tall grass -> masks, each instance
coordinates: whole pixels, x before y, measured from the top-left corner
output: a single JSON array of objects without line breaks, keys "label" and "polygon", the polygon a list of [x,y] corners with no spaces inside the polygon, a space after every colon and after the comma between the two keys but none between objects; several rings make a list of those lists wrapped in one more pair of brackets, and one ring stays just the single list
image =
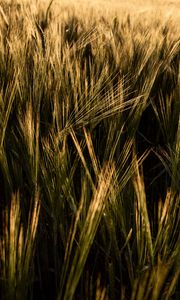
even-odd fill
[{"label": "tall grass", "polygon": [[120,11],[103,14],[101,10],[92,9],[87,13],[82,7],[60,6],[54,1],[47,3],[38,2],[33,4],[1,1],[0,8],[0,186],[0,299],[102,299],[132,299],[179,299],[180,247],[180,213],[179,209],[180,201],[180,77],[179,72],[180,44],[177,20],[167,19],[163,20],[163,16]]}]

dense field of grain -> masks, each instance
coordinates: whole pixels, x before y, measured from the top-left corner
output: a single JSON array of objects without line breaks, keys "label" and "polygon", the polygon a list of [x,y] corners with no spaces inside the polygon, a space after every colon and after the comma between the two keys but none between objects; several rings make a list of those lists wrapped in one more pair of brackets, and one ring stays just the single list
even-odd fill
[{"label": "dense field of grain", "polygon": [[180,1],[117,1],[113,0],[83,1],[8,1],[0,0],[0,300],[24,300],[28,299],[67,300],[160,300],[179,299],[180,249],[180,66]]}]

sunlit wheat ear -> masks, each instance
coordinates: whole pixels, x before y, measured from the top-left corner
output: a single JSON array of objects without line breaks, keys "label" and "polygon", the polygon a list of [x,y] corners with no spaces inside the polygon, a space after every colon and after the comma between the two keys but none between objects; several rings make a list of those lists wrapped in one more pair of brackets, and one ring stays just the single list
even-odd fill
[{"label": "sunlit wheat ear", "polygon": [[108,296],[106,287],[102,287],[101,284],[101,280],[100,275],[97,279],[96,284],[96,296],[95,296],[96,298],[94,299],[99,300],[107,300],[109,299]]},{"label": "sunlit wheat ear", "polygon": [[[3,214],[3,234],[0,240],[0,247],[2,270],[2,274],[3,278],[6,282],[5,289],[4,291],[5,295],[10,295],[11,299],[17,297],[21,297],[26,290],[26,286],[31,262],[34,249],[34,245],[36,234],[39,216],[40,205],[39,204],[39,194],[37,191],[34,201],[34,205],[31,206],[28,218],[28,223],[27,230],[25,230],[21,220],[20,193],[18,192],[12,195],[11,202],[10,211],[6,208]],[[22,286],[24,282],[24,290]]]},{"label": "sunlit wheat ear", "polygon": [[[37,229],[39,219],[40,207],[40,193],[38,189],[35,192],[34,198],[32,201],[33,204],[30,207],[30,209],[28,217],[28,225],[26,235],[24,238],[25,238],[25,242],[27,259],[29,259],[28,263],[29,262],[30,263],[34,249],[34,245]],[[29,269],[29,265],[27,263],[27,269],[28,267]],[[28,269],[26,270],[28,273]]]},{"label": "sunlit wheat ear", "polygon": [[114,42],[113,33],[111,28],[109,24],[102,23],[101,22],[97,28],[98,32],[98,39],[101,40],[101,46],[105,46],[105,48],[107,48],[112,46]]},{"label": "sunlit wheat ear", "polygon": [[98,31],[96,27],[93,27],[92,29],[87,32],[86,32],[82,35],[81,36],[78,40],[76,44],[77,51],[78,50],[80,50],[84,48],[89,44],[95,42],[98,38],[99,36]]},{"label": "sunlit wheat ear", "polygon": [[0,115],[1,119],[0,120],[0,151],[3,147],[3,145],[6,134],[6,130],[8,125],[9,118],[12,110],[14,99],[15,101],[16,90],[17,92],[18,79],[18,75],[19,71],[15,72],[14,77],[10,83],[9,83],[5,92],[3,96],[3,90],[0,91],[0,110],[1,108]]},{"label": "sunlit wheat ear", "polygon": [[140,173],[138,163],[138,161],[136,161],[136,168],[133,181],[136,195],[135,207],[136,213],[136,227],[137,245],[139,260],[139,266],[144,265],[145,261],[144,260],[146,256],[146,251],[148,251],[149,260],[148,264],[153,265],[154,261],[154,250],[152,237],[150,225],[150,221],[148,213],[146,197],[144,182],[143,177]]},{"label": "sunlit wheat ear", "polygon": [[9,24],[7,17],[2,7],[1,6],[0,4],[0,13],[7,28],[8,28]]},{"label": "sunlit wheat ear", "polygon": [[28,152],[32,158],[34,151],[34,141],[35,135],[34,120],[32,104],[31,101],[27,106],[26,112],[25,113],[19,121],[20,126],[24,136],[25,141],[27,146]]},{"label": "sunlit wheat ear", "polygon": [[[87,100],[85,95],[82,93],[80,100],[85,102],[85,106],[81,104],[81,107],[78,102],[76,106],[72,111],[68,118],[64,128],[60,134],[61,135],[68,131],[71,127],[75,128],[80,128],[89,124],[95,124],[112,116],[121,113],[126,110],[130,110],[132,106],[136,107],[141,106],[144,101],[141,96],[125,101],[124,99],[127,95],[127,90],[124,88],[121,79],[113,88],[112,84],[114,77],[111,75],[107,77],[105,73],[107,66],[105,66],[103,73],[100,78],[98,82],[94,84],[95,85],[91,88],[95,90],[93,90],[92,94],[88,95]],[[101,87],[103,83],[103,89]],[[102,82],[104,77],[104,82]],[[106,93],[106,88],[108,90]]]},{"label": "sunlit wheat ear", "polygon": [[[162,296],[161,300],[162,299],[164,299],[168,300],[168,294],[171,294],[170,289],[168,287],[174,288],[174,282],[169,282],[169,287],[167,285],[166,287],[168,275],[172,267],[171,261],[169,261],[165,263],[163,262],[159,259],[157,265],[151,269],[145,267],[138,279],[135,280],[134,283],[131,300],[142,299],[151,299],[156,300],[161,299],[158,297]],[[175,281],[177,281],[177,276],[174,277]],[[177,275],[179,275],[179,272],[177,272]]]},{"label": "sunlit wheat ear", "polygon": [[22,229],[20,211],[19,195],[12,195],[10,211],[8,211],[7,207],[3,213],[3,235],[0,241],[1,245],[0,249],[2,254],[2,268],[4,280],[8,281],[7,282],[7,290],[8,288],[12,297],[13,297],[15,293],[15,288],[17,283],[19,279],[20,274],[17,274],[17,268],[22,258],[22,250],[23,246],[22,233]]},{"label": "sunlit wheat ear", "polygon": [[[104,210],[105,208],[110,189],[110,186],[113,182],[113,178],[115,170],[114,166],[111,166],[107,163],[102,169],[99,175],[97,188],[94,190],[93,197],[90,203],[86,218],[79,237],[78,246],[76,249],[70,268],[65,289],[64,299],[69,299],[67,300],[73,299],[74,294],[81,275],[91,247]],[[58,299],[61,299],[62,295],[62,290],[59,295]],[[78,214],[81,212],[79,211],[76,213]],[[74,240],[74,233],[72,237]]]}]

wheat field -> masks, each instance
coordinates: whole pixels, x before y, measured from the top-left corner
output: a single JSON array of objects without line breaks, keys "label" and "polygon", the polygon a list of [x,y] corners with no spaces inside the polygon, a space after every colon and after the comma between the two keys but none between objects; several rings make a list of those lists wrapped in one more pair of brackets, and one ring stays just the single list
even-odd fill
[{"label": "wheat field", "polygon": [[90,1],[0,0],[0,300],[24,300],[28,299],[61,300],[176,300],[180,298],[179,282],[180,268],[180,63],[180,4],[179,0],[169,1],[140,0],[136,1],[94,0]]}]

